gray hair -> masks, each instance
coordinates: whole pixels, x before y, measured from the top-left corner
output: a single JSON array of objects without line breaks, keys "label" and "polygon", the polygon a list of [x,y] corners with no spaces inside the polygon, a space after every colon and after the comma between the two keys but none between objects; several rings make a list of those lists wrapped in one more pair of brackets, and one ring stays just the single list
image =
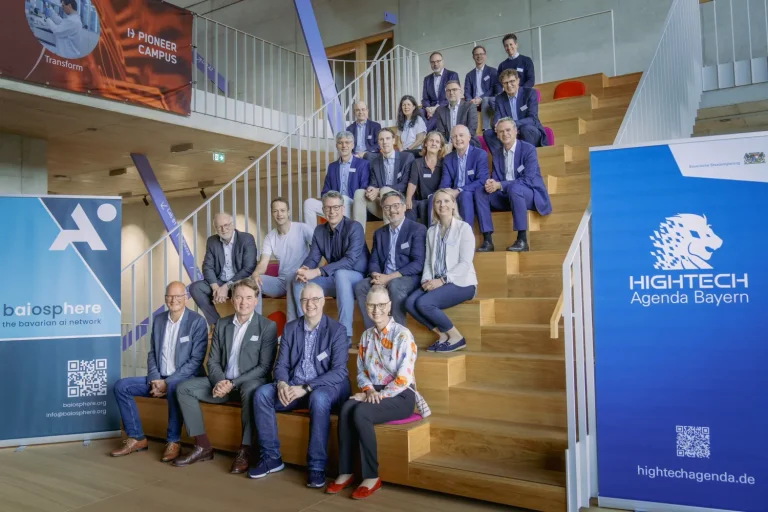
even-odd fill
[{"label": "gray hair", "polygon": [[303,298],[306,292],[309,290],[315,289],[319,291],[324,297],[324,292],[322,288],[317,284],[312,282],[308,282],[302,289],[300,293],[300,298]]},{"label": "gray hair", "polygon": [[510,122],[515,129],[516,130],[517,130],[517,126],[515,122],[512,118],[508,117],[503,117],[498,120],[494,126],[494,130],[495,132],[495,128],[501,123],[504,122]]},{"label": "gray hair", "polygon": [[322,195],[321,200],[322,204],[324,205],[327,199],[333,198],[338,199],[341,201],[342,205],[344,205],[344,196],[337,191],[331,190]]},{"label": "gray hair", "polygon": [[389,291],[387,287],[383,285],[373,285],[370,289],[366,296],[366,301],[373,295],[379,293],[386,295],[388,299],[390,298]]},{"label": "gray hair", "polygon": [[398,197],[401,203],[405,204],[405,196],[400,192],[396,190],[391,190],[383,195],[380,200],[380,204],[383,204],[385,199],[389,198],[390,197]]},{"label": "gray hair", "polygon": [[338,143],[342,140],[345,139],[349,139],[354,140],[354,135],[350,132],[345,130],[338,132],[335,136],[335,142]]},{"label": "gray hair", "polygon": [[232,215],[226,212],[217,212],[213,217],[213,218],[214,225],[217,219],[223,217],[228,218],[231,222],[233,219]]},{"label": "gray hair", "polygon": [[361,100],[356,100],[353,105],[353,109],[359,105],[361,104],[365,106],[367,109],[367,105],[365,101]]}]

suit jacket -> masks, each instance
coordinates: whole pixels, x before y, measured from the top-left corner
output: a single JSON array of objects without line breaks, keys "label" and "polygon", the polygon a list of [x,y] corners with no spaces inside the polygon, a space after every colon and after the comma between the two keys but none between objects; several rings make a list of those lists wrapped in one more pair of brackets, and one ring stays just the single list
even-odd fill
[{"label": "suit jacket", "polygon": [[[171,375],[165,377],[167,382],[179,382],[195,376],[203,376],[202,366],[208,342],[208,332],[207,323],[201,315],[189,309],[185,308],[179,327],[174,360],[175,372]],[[153,316],[149,351],[147,355],[147,384],[155,380],[164,379],[160,373],[165,330],[169,320],[169,312],[164,311]]]},{"label": "suit jacket", "polygon": [[520,79],[520,87],[527,88],[532,88],[535,84],[535,74],[534,63],[530,57],[522,55],[518,55],[518,57],[514,59],[508,58],[501,62],[497,69],[497,76],[500,76],[505,69],[517,69]]},{"label": "suit jacket", "polygon": [[[477,129],[477,109],[475,105],[465,101],[461,101],[458,106],[457,119],[456,123],[467,127],[471,136],[470,143],[477,148],[481,147],[476,135]],[[450,141],[451,124],[450,123],[450,109],[448,105],[437,107],[435,114],[437,118],[436,130],[442,133],[446,141]]]},{"label": "suit jacket", "polygon": [[[252,275],[257,265],[257,250],[254,238],[251,234],[235,230],[235,241],[232,254],[234,275],[230,281],[234,282]],[[224,246],[218,235],[212,235],[206,241],[206,253],[203,261],[202,268],[204,279],[210,284],[224,285],[224,282],[219,279],[225,260]]]},{"label": "suit jacket", "polygon": [[[483,187],[485,182],[488,178],[488,170],[487,153],[482,149],[470,146],[468,149],[469,154],[467,155],[465,184],[462,190],[472,192]],[[445,156],[443,160],[443,170],[439,188],[450,188],[454,189],[458,188],[458,182],[459,162],[457,153],[455,151]]]},{"label": "suit jacket", "polygon": [[[309,254],[302,264],[311,269],[318,268],[321,258],[325,258],[327,264],[320,268],[324,276],[332,276],[337,270],[353,270],[365,274],[369,256],[369,252],[365,242],[364,232],[361,224],[346,217],[336,226],[335,230],[331,230],[329,224],[321,224],[315,228]],[[334,237],[342,236],[340,250],[334,251]]]},{"label": "suit jacket", "polygon": [[[350,171],[348,175],[347,190],[350,198],[354,198],[354,192],[359,189],[366,189],[369,185],[369,166],[367,160],[352,156]],[[336,191],[340,191],[340,162],[337,160],[329,164],[321,195],[331,190]]]},{"label": "suit jacket", "polygon": [[[448,239],[446,243],[446,275],[448,282],[452,283],[459,287],[476,286],[478,282],[473,263],[473,259],[475,252],[475,238],[470,225],[461,220],[453,218]],[[426,255],[422,282],[435,278],[433,271],[435,264],[437,241],[439,235],[440,223],[431,225],[427,233]]]},{"label": "suit jacket", "polygon": [[[520,88],[518,92],[517,105],[516,103],[518,119],[516,123],[518,127],[528,124],[534,126],[539,129],[545,141],[546,139],[546,134],[538,117],[538,101],[534,90]],[[503,92],[496,97],[496,101],[492,126],[494,126],[498,120],[504,117],[513,118],[510,106],[510,99],[506,92]]]},{"label": "suit jacket", "polygon": [[[409,152],[401,152],[395,151],[394,174],[394,181],[392,188],[404,194],[409,180],[409,170],[414,158],[413,154]],[[384,166],[384,159],[383,154],[379,153],[370,163],[369,180],[369,185],[378,188],[385,186],[386,180],[386,172]]]},{"label": "suit jacket", "polygon": [[431,73],[424,78],[423,83],[422,102],[421,106],[424,107],[447,104],[447,100],[445,94],[445,85],[447,81],[452,80],[459,81],[459,77],[456,72],[444,69],[442,73],[437,97],[435,94],[434,83],[435,78],[433,73]]},{"label": "suit jacket", "polygon": [[[403,276],[420,275],[423,270],[425,258],[426,228],[423,224],[405,218],[402,222],[396,243],[395,255],[396,271],[400,272]],[[372,249],[368,267],[368,273],[383,273],[390,250],[390,225],[385,225],[374,231]]]},{"label": "suit jacket", "polygon": [[[500,93],[502,89],[498,79],[498,74],[497,70],[485,64],[482,74],[483,91],[480,97],[493,97]],[[477,89],[475,67],[465,76],[464,93],[464,100],[468,101],[475,98]]]},{"label": "suit jacket", "polygon": [[[365,127],[365,142],[366,152],[379,152],[378,139],[378,135],[381,129],[381,125],[378,123],[367,119]],[[357,147],[357,123],[354,122],[345,129],[353,134],[354,142],[354,147]]]},{"label": "suit jacket", "polygon": [[[549,196],[541,175],[538,162],[536,149],[533,145],[521,140],[517,140],[514,155],[515,181],[522,183],[533,190],[535,208],[540,215],[548,215],[552,210]],[[503,184],[509,183],[506,179],[505,161],[502,147],[492,154],[493,166],[493,179]]]},{"label": "suit jacket", "polygon": [[[341,324],[325,315],[323,315],[318,326],[319,330],[312,357],[317,376],[308,383],[313,390],[327,386],[339,388],[348,380],[348,371],[347,364],[349,352],[346,330]],[[303,317],[285,324],[273,374],[275,381],[282,381],[292,385],[297,385],[294,381],[295,372],[302,362],[305,350],[304,321]]]},{"label": "suit jacket", "polygon": [[[251,321],[246,330],[240,349],[238,362],[240,375],[232,381],[235,388],[248,381],[260,380],[264,383],[270,382],[277,346],[277,326],[274,322],[254,312]],[[209,382],[214,386],[220,381],[226,379],[226,371],[233,342],[235,329],[234,322],[235,314],[218,320],[214,327],[210,351],[207,364]]]}]

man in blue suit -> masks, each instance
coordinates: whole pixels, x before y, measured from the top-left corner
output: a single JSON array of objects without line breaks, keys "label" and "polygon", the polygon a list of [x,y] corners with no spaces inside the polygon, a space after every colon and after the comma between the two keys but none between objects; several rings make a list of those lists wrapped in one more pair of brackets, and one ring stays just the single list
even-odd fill
[{"label": "man in blue suit", "polygon": [[437,107],[447,105],[447,100],[445,93],[445,86],[448,80],[454,80],[459,81],[459,77],[456,72],[445,69],[443,65],[443,57],[441,53],[437,52],[433,52],[430,56],[430,65],[432,73],[426,76],[423,82],[422,103],[427,119],[427,132],[434,130],[436,126],[437,120],[434,114]]},{"label": "man in blue suit", "polygon": [[[415,158],[411,152],[399,152],[394,150],[395,134],[390,128],[384,128],[379,133],[379,145],[382,151],[370,161],[369,172],[369,187],[363,192],[359,192],[365,201],[367,210],[380,219],[384,219],[387,223],[387,218],[382,212],[380,200],[388,191],[396,190],[404,194],[410,177],[410,167]],[[360,198],[355,196],[356,201]]]},{"label": "man in blue suit", "polygon": [[[345,218],[344,213],[345,208],[341,194],[335,191],[328,191],[322,197],[323,211],[328,223],[315,227],[309,254],[300,268],[296,271],[296,280],[293,284],[297,310],[301,309],[301,291],[307,283],[314,282],[322,288],[326,296],[336,297],[338,303],[339,322],[346,328],[349,343],[351,346],[352,328],[352,320],[354,308],[354,286],[362,279],[367,268],[369,254],[362,226],[358,222]],[[318,267],[322,257],[327,262],[324,266]]]},{"label": "man in blue suit", "polygon": [[254,417],[257,428],[261,457],[259,463],[248,470],[249,478],[261,478],[283,469],[277,430],[276,411],[287,411],[308,407],[310,419],[307,458],[308,473],[307,486],[311,488],[322,488],[325,484],[326,448],[328,441],[331,413],[349,399],[351,392],[347,371],[348,349],[346,330],[342,325],[323,314],[325,299],[323,289],[313,282],[303,288],[300,300],[303,317],[286,324],[274,369],[275,384],[262,386],[257,390],[253,400]]},{"label": "man in blue suit", "polygon": [[353,134],[354,138],[354,147],[353,152],[356,157],[365,159],[369,161],[376,157],[379,151],[378,140],[378,135],[381,128],[380,124],[368,119],[369,113],[366,103],[363,101],[357,101],[354,105],[355,122],[349,125],[345,130]]},{"label": "man in blue suit", "polygon": [[147,357],[147,376],[122,378],[115,384],[114,392],[127,438],[121,447],[111,452],[114,457],[123,456],[149,448],[147,440],[143,433],[137,408],[133,398],[137,396],[146,397],[165,398],[168,403],[168,423],[166,439],[167,443],[161,460],[168,463],[179,457],[182,417],[175,391],[178,384],[192,377],[203,375],[202,366],[207,346],[208,336],[207,324],[203,317],[185,307],[187,298],[185,286],[182,282],[172,282],[166,287],[165,302],[168,311],[156,314],[153,318],[149,351]]},{"label": "man in blue suit", "polygon": [[494,250],[492,239],[493,225],[490,211],[512,211],[513,229],[518,232],[517,239],[506,251],[521,252],[530,250],[527,238],[527,210],[535,210],[541,215],[548,215],[552,209],[549,197],[540,172],[535,147],[523,141],[517,140],[516,125],[512,119],[502,118],[496,124],[496,131],[502,145],[501,149],[493,153],[493,177],[485,182],[484,187],[475,191],[475,201],[480,228],[484,239],[477,252],[489,252]]},{"label": "man in blue suit", "polygon": [[505,51],[509,57],[498,66],[497,73],[499,78],[504,70],[511,69],[516,70],[520,76],[521,87],[526,88],[533,88],[535,84],[535,74],[534,63],[530,57],[518,54],[518,40],[515,34],[511,33],[504,36],[502,41]]},{"label": "man in blue suit", "polygon": [[355,295],[366,329],[374,326],[366,311],[366,296],[373,285],[382,285],[387,287],[392,305],[391,309],[392,315],[398,324],[405,325],[405,302],[409,294],[419,286],[424,265],[426,248],[426,227],[422,224],[405,218],[405,198],[400,191],[391,191],[382,196],[381,203],[384,214],[389,219],[389,224],[377,229],[374,234],[372,250],[368,266],[369,279],[360,280],[355,287]]},{"label": "man in blue suit", "polygon": [[[470,133],[466,126],[456,124],[451,133],[451,141],[455,150],[444,157],[443,164],[443,172],[439,188],[445,188],[450,189],[458,205],[459,212],[463,220],[472,226],[474,222],[474,194],[477,189],[481,189],[488,176],[488,170],[487,153],[483,150],[470,145]],[[431,218],[431,204],[429,210],[429,218]]]},{"label": "man in blue suit", "polygon": [[[340,193],[343,199],[345,208],[345,215],[364,225],[367,220],[367,208],[363,196],[359,194],[357,201],[354,196],[359,189],[365,191],[369,183],[369,163],[364,159],[359,158],[353,155],[354,135],[348,131],[340,131],[335,137],[337,151],[339,155],[339,160],[329,163],[323,187],[321,192],[321,196],[330,191],[335,191]],[[309,198],[304,201],[304,222],[313,228],[317,225],[317,216],[324,216],[321,199]]]},{"label": "man in blue suit", "polygon": [[464,100],[473,104],[481,114],[482,120],[482,129],[489,129],[494,112],[495,96],[501,92],[501,87],[498,81],[498,77],[497,70],[491,67],[485,65],[486,55],[486,51],[483,46],[479,45],[473,48],[472,55],[476,68],[466,74],[464,85]]},{"label": "man in blue suit", "polygon": [[[546,135],[543,127],[538,117],[538,101],[534,90],[521,88],[517,71],[509,69],[502,72],[499,78],[504,91],[496,97],[494,118],[493,125],[501,118],[509,118],[513,120],[517,127],[518,138],[537,147],[546,146]],[[491,152],[498,151],[501,145],[494,131],[490,129],[484,131],[484,138]]]}]

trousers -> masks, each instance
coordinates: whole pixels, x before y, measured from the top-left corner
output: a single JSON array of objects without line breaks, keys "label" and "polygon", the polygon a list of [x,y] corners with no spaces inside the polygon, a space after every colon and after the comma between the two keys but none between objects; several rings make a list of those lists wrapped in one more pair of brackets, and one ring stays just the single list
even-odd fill
[{"label": "trousers", "polygon": [[[336,298],[338,305],[338,321],[345,327],[348,337],[352,337],[352,322],[355,302],[354,299],[354,287],[363,277],[362,273],[352,270],[338,270],[331,276],[322,276],[312,279],[310,282],[318,284],[322,288],[325,295]],[[301,291],[306,284],[298,281],[293,281],[293,291],[296,309],[299,311],[301,307],[300,303]]]},{"label": "trousers", "polygon": [[[406,313],[405,302],[407,298],[420,284],[420,275],[403,276],[390,280],[386,286],[389,292],[391,303],[391,313],[397,323],[404,326],[406,321],[405,317]],[[355,286],[355,295],[363,320],[366,329],[370,328],[374,326],[373,322],[369,317],[367,313],[366,302],[366,296],[372,286],[368,277],[359,281]]]},{"label": "trousers", "polygon": [[[198,280],[189,285],[189,291],[192,298],[205,317],[209,325],[214,325],[220,317],[213,302],[213,291],[209,283],[204,280]],[[231,296],[231,289],[228,294]]]},{"label": "trousers", "polygon": [[[386,225],[390,222],[384,217],[382,208],[380,202],[381,197],[387,193],[394,190],[391,187],[385,186],[380,188],[378,197],[375,201],[370,201],[365,198],[365,189],[358,189],[355,193],[354,201],[357,203],[359,201],[364,202],[368,211],[378,219],[383,219]],[[365,223],[362,224],[365,230]]]},{"label": "trousers", "polygon": [[483,130],[491,128],[490,124],[493,118],[494,114],[495,98],[490,96],[482,98],[479,111],[480,116]]},{"label": "trousers", "polygon": [[295,302],[293,298],[293,287],[290,282],[295,274],[295,270],[284,276],[277,277],[264,275],[260,276],[262,283],[259,293],[258,302],[256,308],[256,312],[261,315],[262,313],[262,300],[263,296],[275,298],[286,297],[286,319],[289,322],[298,318]]},{"label": "trousers", "polygon": [[443,310],[457,305],[473,298],[476,290],[475,286],[460,287],[452,283],[442,285],[436,289],[426,292],[420,287],[410,294],[406,301],[406,310],[420,323],[432,331],[436,328],[443,334],[453,328],[453,324]]},{"label": "trousers", "polygon": [[493,225],[491,211],[512,211],[513,231],[527,230],[527,210],[534,210],[534,198],[533,189],[518,180],[502,184],[502,190],[496,191],[490,194],[486,193],[484,189],[478,189],[475,193],[475,204],[481,233],[493,233]]},{"label": "trousers", "polygon": [[[117,381],[114,388],[114,393],[126,434],[130,438],[140,438],[144,436],[137,408],[133,397],[150,397],[150,387],[146,377],[128,377]],[[168,420],[166,438],[166,442],[179,442],[182,424],[182,417],[176,394],[177,382],[167,382],[166,400],[168,404]]]},{"label": "trousers", "polygon": [[431,213],[431,208],[432,196],[430,195],[428,199],[420,200],[412,200],[413,209],[407,210],[405,215],[409,219],[423,224],[428,227],[429,227],[431,220],[428,215]]},{"label": "trousers", "polygon": [[[367,222],[367,211],[364,197],[360,200],[357,199],[357,191],[355,191],[355,200],[343,195],[345,210],[345,216],[361,223],[364,230]],[[317,216],[324,217],[322,209],[322,200],[314,198],[309,198],[304,201],[304,222],[314,229],[317,225]]]}]

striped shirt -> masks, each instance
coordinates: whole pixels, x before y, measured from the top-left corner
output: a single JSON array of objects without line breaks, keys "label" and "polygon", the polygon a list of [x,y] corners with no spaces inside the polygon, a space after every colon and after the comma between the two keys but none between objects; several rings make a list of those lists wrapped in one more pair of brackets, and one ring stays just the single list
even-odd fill
[{"label": "striped shirt", "polygon": [[439,279],[443,277],[447,274],[446,253],[447,240],[449,236],[451,227],[449,227],[441,238],[439,235],[437,238],[437,245],[435,253],[435,262],[433,275],[435,279]]}]

